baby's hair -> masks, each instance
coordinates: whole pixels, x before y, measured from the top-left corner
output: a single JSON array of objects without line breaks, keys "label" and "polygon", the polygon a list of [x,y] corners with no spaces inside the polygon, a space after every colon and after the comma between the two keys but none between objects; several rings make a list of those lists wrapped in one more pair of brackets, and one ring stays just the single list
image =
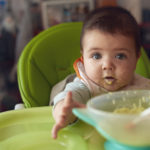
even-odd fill
[{"label": "baby's hair", "polygon": [[83,49],[82,45],[83,41],[83,38],[86,32],[87,31],[95,29],[101,30],[100,31],[112,34],[118,33],[123,35],[125,36],[132,37],[135,41],[136,51],[137,57],[139,54],[141,46],[139,26],[135,19],[131,14],[130,12],[125,9],[121,7],[101,7],[103,8],[98,8],[90,12],[85,19],[83,25],[81,36],[81,42],[80,40],[81,46],[81,53]]}]

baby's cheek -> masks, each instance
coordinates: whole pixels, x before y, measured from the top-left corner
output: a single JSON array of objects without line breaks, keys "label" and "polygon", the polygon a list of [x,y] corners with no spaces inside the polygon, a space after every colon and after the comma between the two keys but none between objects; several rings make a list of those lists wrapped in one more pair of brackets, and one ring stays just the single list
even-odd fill
[{"label": "baby's cheek", "polygon": [[91,71],[88,75],[88,78],[94,82],[98,84],[99,84],[99,83],[101,79],[101,77],[98,73],[94,72]]},{"label": "baby's cheek", "polygon": [[134,74],[133,72],[123,72],[120,77],[120,79],[121,79],[123,83],[128,83],[126,84],[130,83],[133,78]]},{"label": "baby's cheek", "polygon": [[97,73],[97,69],[96,71],[95,67],[88,65],[90,66],[86,67],[86,74],[92,78],[94,78]]},{"label": "baby's cheek", "polygon": [[94,81],[94,82],[99,80],[96,74],[95,74],[91,72],[91,74],[89,74],[88,78],[89,76],[90,80]]}]

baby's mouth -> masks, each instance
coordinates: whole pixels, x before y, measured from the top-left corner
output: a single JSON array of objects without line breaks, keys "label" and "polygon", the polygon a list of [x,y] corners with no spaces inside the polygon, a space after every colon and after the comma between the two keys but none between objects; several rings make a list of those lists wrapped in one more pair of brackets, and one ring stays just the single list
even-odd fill
[{"label": "baby's mouth", "polygon": [[116,79],[114,77],[108,76],[106,77],[104,77],[104,79],[105,83],[109,85],[113,84],[113,83]]}]

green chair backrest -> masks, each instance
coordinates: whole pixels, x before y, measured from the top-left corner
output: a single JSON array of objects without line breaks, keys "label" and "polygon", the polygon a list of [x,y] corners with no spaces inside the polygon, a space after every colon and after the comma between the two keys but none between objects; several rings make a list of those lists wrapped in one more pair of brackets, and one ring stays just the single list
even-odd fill
[{"label": "green chair backrest", "polygon": [[18,72],[17,70],[19,88],[23,102],[24,102],[26,107],[45,106],[49,104],[49,98],[51,89],[57,82],[61,80],[67,75],[74,72],[72,65],[73,65],[74,60],[80,56],[80,34],[82,26],[82,22],[77,22],[75,23],[66,23],[55,26],[48,29],[44,31],[35,37],[27,44],[22,53],[19,59],[18,66]]},{"label": "green chair backrest", "polygon": [[141,56],[137,63],[136,69],[136,73],[137,73],[147,78],[150,78],[150,61],[148,57],[148,56],[143,48],[141,50]]},{"label": "green chair backrest", "polygon": [[[23,51],[19,59],[17,72],[19,88],[23,102],[28,109],[28,107],[47,106],[49,103],[49,99],[51,90],[53,86],[58,82],[63,79],[69,74],[74,73],[73,67],[73,63],[80,55],[80,35],[82,26],[82,22],[75,22],[73,23],[66,23],[57,25],[50,28],[42,32],[31,40],[26,46]],[[148,78],[150,77],[149,61],[147,56],[142,49],[142,56],[138,63],[136,72]]]}]

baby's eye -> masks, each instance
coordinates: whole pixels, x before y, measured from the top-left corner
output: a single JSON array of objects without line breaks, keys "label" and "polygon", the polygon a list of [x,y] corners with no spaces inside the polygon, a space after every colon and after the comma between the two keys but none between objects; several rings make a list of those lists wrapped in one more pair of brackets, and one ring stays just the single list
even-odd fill
[{"label": "baby's eye", "polygon": [[122,59],[120,60],[127,58],[127,56],[125,54],[121,53],[119,55],[118,53],[115,57],[118,59]]},{"label": "baby's eye", "polygon": [[100,59],[102,57],[101,54],[97,53],[96,53],[91,56],[95,59]]}]

